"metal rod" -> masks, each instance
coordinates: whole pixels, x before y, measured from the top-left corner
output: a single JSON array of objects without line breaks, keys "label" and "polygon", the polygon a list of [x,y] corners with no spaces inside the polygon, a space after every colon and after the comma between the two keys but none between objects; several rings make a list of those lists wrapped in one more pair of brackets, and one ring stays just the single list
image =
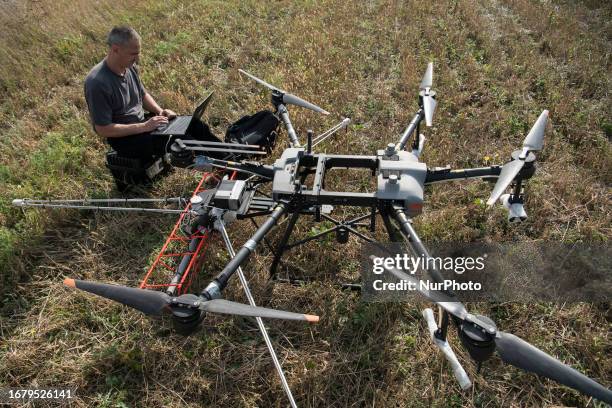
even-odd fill
[{"label": "metal rod", "polygon": [[290,139],[290,143],[291,147],[301,147],[296,133],[293,127],[289,117],[287,109],[284,104],[279,104],[277,107],[278,112],[280,115],[282,120],[285,125],[288,135]]},{"label": "metal rod", "polygon": [[[336,220],[330,216],[329,216],[325,214],[321,214],[322,218],[323,218],[335,224],[336,225],[340,225],[341,223],[340,221]],[[360,219],[358,218],[353,221],[359,221]]]},{"label": "metal rod", "polygon": [[[370,223],[369,227],[370,231],[371,232],[375,232],[376,222],[376,218],[377,210],[375,206],[373,206],[371,210]],[[353,224],[351,225],[357,226],[360,224]]]},{"label": "metal rod", "polygon": [[325,235],[337,230],[339,227],[337,224],[336,226],[318,233],[314,235],[290,244],[286,244],[285,247],[286,249],[290,249],[295,247],[306,243],[319,238]]},{"label": "metal rod", "polygon": [[156,199],[150,198],[116,198],[94,199],[66,199],[68,200],[60,199],[53,200],[49,199],[19,199],[13,200],[13,205],[21,206],[31,202],[36,204],[41,203],[59,204],[64,203],[83,203],[85,206],[89,203],[126,203],[124,204],[143,202],[149,203],[156,202],[162,203],[181,202],[186,202],[185,198],[179,197],[173,197],[169,198],[160,198]]},{"label": "metal rod", "polygon": [[267,153],[262,151],[240,150],[236,149],[220,148],[199,147],[193,146],[187,146],[185,150],[192,151],[217,152],[234,153],[256,155],[266,155]]},{"label": "metal rod", "polygon": [[[283,370],[278,359],[262,319],[260,317],[256,317],[257,324],[272,358],[274,364],[279,375],[282,385],[293,408],[297,408],[297,406],[290,389]],[[250,305],[254,307],[256,306],[254,299],[248,285],[248,283],[240,266],[237,267],[237,272],[245,294],[248,299]],[[230,256],[235,257],[235,252],[222,220],[218,220],[217,227],[222,236]]]},{"label": "metal rod", "polygon": [[456,180],[461,180],[477,178],[498,178],[501,171],[501,166],[492,166],[488,167],[467,169],[460,169],[444,171],[435,171],[428,170],[425,182],[426,185],[441,182]]},{"label": "metal rod", "polygon": [[95,206],[62,204],[24,203],[19,205],[25,207],[56,208],[79,209],[113,211],[140,212],[146,213],[147,212],[151,213],[172,214],[182,213],[186,210],[160,209],[145,208],[123,207]]},{"label": "metal rod", "polygon": [[255,217],[270,215],[271,213],[271,211],[258,211],[260,212],[256,212],[244,214],[240,215],[241,214],[237,214],[237,219],[244,219],[251,218],[251,219]]},{"label": "metal rod", "polygon": [[246,148],[261,149],[260,145],[241,144],[235,143],[213,142],[212,141],[190,140],[182,140],[181,138],[181,142],[187,146],[191,144],[192,145],[207,146],[207,145],[216,146],[225,146],[235,148]]},{"label": "metal rod", "polygon": [[[417,256],[424,256],[426,261],[431,258],[430,254],[418,236],[411,224],[403,209],[395,207],[393,209],[394,213],[393,214],[401,229],[410,238],[409,242],[415,251]],[[438,283],[442,283],[445,279],[435,266],[435,263],[432,263],[432,267],[426,269],[434,280]],[[451,296],[455,296],[454,293],[449,290],[445,292]],[[425,263],[428,265],[429,261]]]},{"label": "metal rod", "polygon": [[281,258],[287,246],[287,243],[290,237],[294,227],[300,215],[299,209],[297,209],[290,218],[286,228],[280,241],[276,249],[276,253],[270,268],[270,274],[272,278],[276,275],[276,271]]},{"label": "metal rod", "polygon": [[356,235],[362,239],[367,242],[372,243],[374,242],[374,240],[370,238],[359,232],[353,228],[347,225],[343,225],[340,227],[343,227],[347,229],[350,232]]},{"label": "metal rod", "polygon": [[411,135],[415,130],[418,124],[422,119],[424,114],[423,113],[423,109],[419,109],[400,138],[399,142],[396,145],[396,150],[400,151],[404,149],[409,140]]},{"label": "metal rod", "polygon": [[226,170],[230,170],[240,172],[254,176],[256,176],[266,178],[266,176],[261,174],[256,173],[251,171],[235,167],[234,167],[212,163],[209,164],[214,167],[219,168]]},{"label": "metal rod", "polygon": [[316,137],[313,141],[313,147],[314,147],[324,141],[335,133],[343,128],[346,128],[350,122],[350,118],[345,118],[339,123],[320,135]]},{"label": "metal rod", "polygon": [[179,283],[185,272],[187,268],[190,263],[191,259],[197,248],[202,238],[196,237],[191,240],[188,247],[188,250],[190,253],[185,254],[182,258],[180,263],[177,268],[175,275],[171,281],[170,285],[166,291],[167,294],[172,295],[176,292],[176,287]]},{"label": "metal rod", "polygon": [[513,198],[517,199],[520,197],[522,186],[522,179],[518,178],[515,182],[512,195],[513,195]]},{"label": "metal rod", "polygon": [[323,140],[332,134],[340,128],[343,122],[339,122],[341,123],[335,125],[329,129],[312,139],[314,144]]},{"label": "metal rod", "polygon": [[439,306],[440,312],[440,322],[438,330],[435,333],[436,338],[440,339],[442,341],[446,341],[447,337],[448,328],[449,322],[449,316],[447,312],[440,307]]},{"label": "metal rod", "polygon": [[[346,223],[346,224],[353,225],[357,225],[356,223],[369,217],[371,217],[371,213],[367,213],[369,214],[362,215],[347,222]],[[375,209],[374,212],[376,211]]]},{"label": "metal rod", "polygon": [[419,148],[420,129],[420,121],[417,123],[415,137],[413,144],[413,150],[418,150]]},{"label": "metal rod", "polygon": [[399,232],[397,230],[390,221],[389,216],[386,212],[381,211],[381,213],[380,214],[383,220],[384,225],[387,232],[392,243],[393,242],[397,242],[401,240],[401,237],[398,236]]},{"label": "metal rod", "polygon": [[312,138],[313,132],[310,128],[308,131],[307,129],[307,141],[306,154],[310,155],[312,152]]}]

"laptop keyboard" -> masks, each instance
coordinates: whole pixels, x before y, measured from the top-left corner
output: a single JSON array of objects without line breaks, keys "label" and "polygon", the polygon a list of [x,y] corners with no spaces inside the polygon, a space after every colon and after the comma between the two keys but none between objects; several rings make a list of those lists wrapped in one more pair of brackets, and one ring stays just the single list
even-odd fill
[{"label": "laptop keyboard", "polygon": [[172,123],[158,127],[157,130],[158,132],[171,133],[174,131],[184,131],[186,127],[191,119],[191,117],[186,117],[182,116],[184,117],[179,117],[175,119]]}]

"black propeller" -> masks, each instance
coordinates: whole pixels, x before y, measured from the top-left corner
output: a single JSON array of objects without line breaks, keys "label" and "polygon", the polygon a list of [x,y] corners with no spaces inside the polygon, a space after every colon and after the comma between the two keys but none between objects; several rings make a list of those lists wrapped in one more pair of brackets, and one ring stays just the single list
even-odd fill
[{"label": "black propeller", "polygon": [[[482,361],[491,355],[485,350],[478,350],[478,348],[485,349],[495,345],[490,351],[495,350],[504,362],[519,368],[548,378],[612,405],[612,391],[525,341],[515,335],[497,330],[496,326],[489,318],[468,313],[464,305],[452,297],[440,291],[427,290],[416,284],[418,291],[429,300],[435,303],[462,322],[461,330],[467,329],[471,333],[462,333],[462,342],[467,336],[476,349],[474,354],[469,350],[473,357],[480,352],[484,357]],[[401,279],[414,282],[420,280],[400,270],[382,265],[388,272]],[[468,346],[464,340],[463,345]]]},{"label": "black propeller", "polygon": [[173,297],[162,292],[101,283],[77,280],[68,278],[64,280],[64,285],[82,290],[120,303],[138,310],[148,315],[159,315],[164,311],[171,312],[175,309],[198,309],[206,312],[222,314],[291,320],[297,320],[311,322],[318,322],[319,316],[303,314],[253,306],[221,299],[206,300],[195,295],[189,294]]},{"label": "black propeller", "polygon": [[612,404],[612,391],[572,368],[537,348],[520,338],[512,334],[499,331],[495,337],[495,344],[497,353],[503,361],[526,371],[532,372],[551,379],[609,404]]}]

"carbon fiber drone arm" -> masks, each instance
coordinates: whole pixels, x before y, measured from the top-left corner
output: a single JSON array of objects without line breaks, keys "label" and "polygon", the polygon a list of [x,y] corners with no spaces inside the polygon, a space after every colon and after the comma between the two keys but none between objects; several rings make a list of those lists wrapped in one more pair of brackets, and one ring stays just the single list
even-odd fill
[{"label": "carbon fiber drone arm", "polygon": [[[281,118],[285,126],[288,135],[290,140],[290,147],[301,147],[299,140],[291,122],[288,111],[285,105],[281,103],[276,105],[277,113]],[[273,102],[274,100],[274,93],[273,95]]]},{"label": "carbon fiber drone arm", "polygon": [[206,288],[202,291],[201,296],[210,299],[218,298],[227,285],[230,278],[250,255],[255,249],[258,244],[272,228],[276,225],[278,221],[288,210],[286,203],[279,203],[274,209],[267,219],[257,230],[254,234],[240,249],[224,268]]},{"label": "carbon fiber drone arm", "polygon": [[425,184],[426,185],[443,182],[459,180],[474,179],[479,179],[477,178],[495,180],[499,177],[502,167],[500,166],[490,166],[488,167],[461,169],[441,168],[428,169]]}]

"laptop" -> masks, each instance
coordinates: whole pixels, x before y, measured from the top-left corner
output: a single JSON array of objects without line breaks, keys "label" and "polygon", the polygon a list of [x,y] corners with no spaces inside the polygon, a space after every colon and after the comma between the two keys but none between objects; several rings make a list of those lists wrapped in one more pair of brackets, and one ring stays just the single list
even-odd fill
[{"label": "laptop", "polygon": [[168,124],[158,127],[155,131],[151,132],[151,135],[163,135],[184,136],[187,132],[192,122],[198,121],[200,120],[210,101],[214,92],[213,91],[197,106],[192,116],[178,116],[170,120]]}]

